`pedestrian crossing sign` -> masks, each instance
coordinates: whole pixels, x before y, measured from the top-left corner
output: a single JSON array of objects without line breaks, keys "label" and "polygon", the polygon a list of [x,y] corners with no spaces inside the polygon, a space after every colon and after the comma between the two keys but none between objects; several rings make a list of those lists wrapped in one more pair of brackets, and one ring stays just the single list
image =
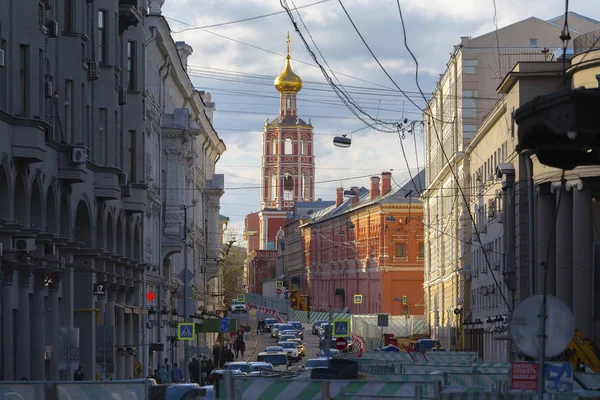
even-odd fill
[{"label": "pedestrian crossing sign", "polygon": [[279,289],[283,289],[283,281],[276,281],[276,288]]},{"label": "pedestrian crossing sign", "polygon": [[237,297],[237,303],[245,303],[246,298],[245,294],[238,294]]},{"label": "pedestrian crossing sign", "polygon": [[332,337],[345,337],[350,336],[350,321],[347,319],[343,320],[333,320],[333,328]]},{"label": "pedestrian crossing sign", "polygon": [[355,294],[354,297],[354,304],[362,304],[363,298],[362,294]]},{"label": "pedestrian crossing sign", "polygon": [[193,340],[195,335],[195,327],[194,323],[190,323],[185,322],[181,323],[178,323],[177,332],[177,336],[179,340]]}]

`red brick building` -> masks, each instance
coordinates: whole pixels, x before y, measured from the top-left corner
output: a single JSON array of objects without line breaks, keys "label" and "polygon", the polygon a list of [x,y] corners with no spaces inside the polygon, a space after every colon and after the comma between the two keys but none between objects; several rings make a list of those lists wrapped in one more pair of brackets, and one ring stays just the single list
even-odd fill
[{"label": "red brick building", "polygon": [[[303,234],[306,281],[313,309],[342,309],[348,307],[351,314],[372,313],[389,313],[393,315],[424,314],[423,282],[424,278],[424,247],[423,208],[417,194],[417,188],[424,188],[423,171],[414,177],[414,181],[400,188],[392,189],[390,172],[385,172],[379,177],[371,177],[370,189],[353,187],[348,192],[339,187],[336,194],[336,204],[312,214],[310,219],[302,220],[300,226]],[[355,304],[355,295],[361,295],[362,304]]]},{"label": "red brick building", "polygon": [[261,210],[246,217],[245,236],[248,241],[247,284],[249,292],[260,293],[263,278],[275,278],[275,264],[277,256],[277,236],[297,201],[312,201],[314,196],[313,128],[310,121],[306,122],[298,116],[296,102],[298,93],[302,88],[302,79],[292,71],[290,52],[290,39],[288,34],[286,64],[284,70],[274,81],[274,86],[280,94],[279,115],[271,121],[267,119],[263,127],[263,149],[261,175]]}]

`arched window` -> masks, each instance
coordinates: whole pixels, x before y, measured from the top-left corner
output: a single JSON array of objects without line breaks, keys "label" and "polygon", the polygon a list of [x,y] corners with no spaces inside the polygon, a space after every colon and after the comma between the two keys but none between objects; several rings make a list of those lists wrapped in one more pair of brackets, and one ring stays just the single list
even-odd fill
[{"label": "arched window", "polygon": [[284,200],[293,200],[294,196],[294,180],[292,176],[288,174],[286,174],[284,178],[283,189],[284,187]]},{"label": "arched window", "polygon": [[284,154],[293,154],[293,143],[291,139],[290,138],[286,138],[288,139],[285,139],[284,148]]},{"label": "arched window", "polygon": [[272,176],[271,174],[271,181],[269,195],[270,200],[275,200],[277,196],[277,186],[278,188],[277,181],[277,177],[274,173]]},{"label": "arched window", "polygon": [[305,201],[308,201],[310,198],[310,178],[309,174],[305,173],[302,176],[302,196]]},{"label": "arched window", "polygon": [[271,154],[275,155],[276,153],[276,141],[275,139],[271,139],[270,142],[270,146]]},{"label": "arched window", "polygon": [[308,142],[306,139],[302,139],[301,142],[301,154],[304,155],[308,155]]}]

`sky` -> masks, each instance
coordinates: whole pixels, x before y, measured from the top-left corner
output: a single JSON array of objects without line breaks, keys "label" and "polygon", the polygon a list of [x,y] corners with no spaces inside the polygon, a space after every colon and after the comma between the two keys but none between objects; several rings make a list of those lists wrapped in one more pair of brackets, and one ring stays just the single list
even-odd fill
[{"label": "sky", "polygon": [[[277,116],[279,94],[273,86],[273,80],[283,69],[287,32],[291,35],[292,68],[304,81],[304,88],[298,95],[298,113],[305,120],[310,119],[314,128],[316,174],[315,179],[316,198],[334,200],[336,187],[369,186],[369,176],[391,171],[397,185],[401,185],[409,179],[408,168],[414,176],[423,164],[423,135],[420,129],[402,135],[374,131],[357,118],[339,99],[314,61],[278,0],[166,0],[163,11],[177,41],[185,41],[195,50],[188,61],[188,71],[195,88],[210,92],[216,105],[214,127],[228,148],[217,164],[217,173],[225,174],[225,193],[221,200],[221,214],[229,216],[232,229],[242,232],[245,215],[259,210],[259,186],[262,145],[262,127],[266,118],[272,119]],[[422,120],[420,109],[426,102],[417,90],[414,61],[404,45],[397,2],[393,0],[341,0],[343,5],[368,45],[396,84],[406,93],[407,98],[398,90],[377,63],[356,32],[338,0],[287,0],[295,21],[320,63],[335,75],[357,105],[373,117],[393,122]],[[499,28],[532,16],[547,20],[564,13],[565,2],[556,0],[400,0],[409,46],[419,63],[419,82],[426,98],[443,72],[450,53],[462,36],[474,37],[494,30],[494,15]],[[594,0],[570,0],[569,10],[600,20],[600,14]],[[354,131],[350,149],[333,146],[333,137]],[[402,154],[401,139],[406,153],[406,160]]]}]

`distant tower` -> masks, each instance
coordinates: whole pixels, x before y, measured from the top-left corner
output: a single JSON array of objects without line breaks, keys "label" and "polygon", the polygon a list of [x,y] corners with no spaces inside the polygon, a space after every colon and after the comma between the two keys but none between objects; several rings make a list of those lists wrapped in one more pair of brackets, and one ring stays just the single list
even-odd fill
[{"label": "distant tower", "polygon": [[274,86],[280,94],[280,103],[279,116],[270,122],[266,120],[263,130],[262,184],[261,197],[261,209],[291,210],[297,201],[314,201],[314,175],[313,134],[312,125],[299,118],[297,111],[297,94],[302,88],[302,79],[292,71],[290,59],[290,37],[288,32],[286,63],[284,70],[274,81]]}]

